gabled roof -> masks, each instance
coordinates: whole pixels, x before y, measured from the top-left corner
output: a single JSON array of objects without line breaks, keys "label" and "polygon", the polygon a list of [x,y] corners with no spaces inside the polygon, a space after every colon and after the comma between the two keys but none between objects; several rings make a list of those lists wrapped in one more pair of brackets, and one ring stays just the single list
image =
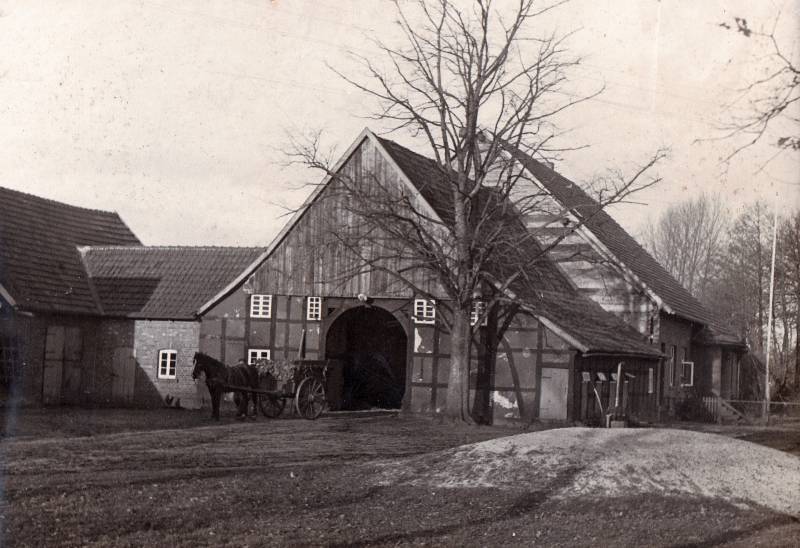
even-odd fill
[{"label": "gabled roof", "polygon": [[95,245],[140,245],[141,243],[116,213],[88,209],[69,205],[0,187],[0,284],[13,299],[17,307],[23,310],[80,314],[96,314],[100,312],[97,306],[76,246]]},{"label": "gabled roof", "polygon": [[[609,353],[656,357],[661,354],[636,330],[577,291],[550,259],[540,257],[528,278],[512,285],[511,289],[526,308],[552,329],[557,331],[584,353]],[[427,158],[385,138],[377,138],[383,147],[445,223],[452,218],[450,188],[444,172],[434,160]],[[534,238],[521,238],[517,241],[521,247],[518,251],[521,255],[535,257],[540,256],[540,247]],[[513,230],[514,226],[508,226],[508,230]]]},{"label": "gabled roof", "polygon": [[541,185],[565,208],[584,222],[584,226],[624,267],[634,274],[640,283],[660,300],[666,311],[688,320],[704,325],[708,330],[708,342],[714,341],[721,344],[742,345],[741,340],[724,328],[712,314],[662,266],[590,196],[580,186],[563,176],[547,165],[512,147],[507,147],[507,151],[528,170]]},{"label": "gabled roof", "polygon": [[509,151],[563,207],[585,222],[584,226],[627,268],[649,289],[658,296],[670,311],[681,317],[703,324],[713,323],[713,317],[704,307],[631,236],[578,185],[558,173],[548,166],[532,158],[519,150],[509,149]]},{"label": "gabled roof", "polygon": [[104,247],[86,247],[80,249],[106,315],[145,319],[194,319],[199,307],[233,280],[263,252],[264,248],[246,247]]}]

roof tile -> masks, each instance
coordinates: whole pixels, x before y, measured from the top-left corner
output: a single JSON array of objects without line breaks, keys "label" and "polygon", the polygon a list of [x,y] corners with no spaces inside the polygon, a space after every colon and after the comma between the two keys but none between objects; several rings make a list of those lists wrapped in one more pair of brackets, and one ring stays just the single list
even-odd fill
[{"label": "roof tile", "polygon": [[116,213],[88,209],[69,205],[0,187],[0,281],[22,310],[86,314],[99,313],[76,246],[93,245],[141,245],[139,241]]}]

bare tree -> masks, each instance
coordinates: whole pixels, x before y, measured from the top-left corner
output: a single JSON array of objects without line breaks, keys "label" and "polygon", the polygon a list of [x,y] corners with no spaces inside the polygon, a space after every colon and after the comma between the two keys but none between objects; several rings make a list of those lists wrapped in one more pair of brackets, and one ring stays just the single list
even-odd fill
[{"label": "bare tree", "polygon": [[709,289],[706,303],[713,312],[731,326],[759,352],[763,352],[765,348],[770,269],[771,240],[770,242],[772,220],[767,206],[760,201],[746,207],[731,225],[729,239],[722,262],[719,277]]},{"label": "bare tree", "polygon": [[751,28],[745,18],[734,17],[734,25],[724,22],[719,25],[726,29],[736,31],[746,38],[761,43],[768,51],[766,58],[761,61],[764,68],[763,75],[745,86],[733,104],[728,105],[729,109],[740,108],[746,113],[740,116],[734,115],[722,126],[726,133],[725,137],[744,137],[743,142],[735,147],[728,159],[767,136],[779,150],[800,150],[800,135],[798,135],[798,123],[800,123],[800,65],[795,57],[796,53],[793,48],[780,45],[774,31],[781,16],[777,16],[770,31],[762,31]]},{"label": "bare tree", "polygon": [[784,351],[788,354],[791,348],[792,330],[794,347],[793,351],[794,371],[793,384],[795,393],[800,395],[800,210],[795,210],[792,215],[783,221],[779,229],[778,247],[780,251],[779,267],[782,280],[783,304],[782,309],[784,337]]},{"label": "bare tree", "polygon": [[696,297],[702,301],[706,299],[708,284],[717,276],[721,259],[725,252],[728,212],[719,196],[713,196],[703,193],[698,197],[670,206],[657,221],[649,223],[645,229],[644,239],[645,245],[657,260],[685,287]]},{"label": "bare tree", "polygon": [[[384,173],[335,169],[319,148],[319,138],[293,140],[292,159],[324,172],[331,180],[325,192],[346,214],[343,223],[332,225],[325,247],[344,250],[355,259],[350,276],[379,271],[420,296],[433,299],[444,293],[446,299],[437,301],[443,323],[450,334],[451,355],[445,415],[455,420],[472,421],[468,399],[471,348],[475,341],[475,326],[488,317],[489,329],[500,333],[520,306],[537,306],[535,300],[564,283],[545,256],[567,233],[546,243],[524,225],[525,216],[554,212],[548,197],[529,179],[517,156],[521,152],[532,157],[552,157],[560,151],[553,139],[559,135],[555,115],[587,98],[565,92],[566,71],[580,61],[567,57],[564,38],[538,29],[540,17],[564,2],[544,4],[535,0],[517,0],[510,12],[502,14],[491,0],[395,2],[405,44],[401,48],[379,43],[385,63],[359,58],[368,75],[362,81],[339,72],[341,77],[383,105],[375,118],[421,140],[432,159],[414,157],[437,204],[433,213],[402,185],[394,184]],[[605,190],[595,212],[657,181],[647,173],[665,154],[660,150],[627,177]],[[570,213],[562,209],[554,214],[561,230]],[[594,215],[586,212],[570,226],[572,231]],[[423,283],[425,278],[435,281],[436,291]]]}]

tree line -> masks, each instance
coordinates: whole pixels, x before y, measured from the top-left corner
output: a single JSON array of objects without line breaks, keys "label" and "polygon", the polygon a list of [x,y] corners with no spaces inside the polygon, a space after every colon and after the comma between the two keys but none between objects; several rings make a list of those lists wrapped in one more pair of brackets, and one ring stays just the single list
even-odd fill
[{"label": "tree line", "polygon": [[[763,360],[766,354],[774,222],[773,208],[763,202],[752,203],[736,211],[730,211],[718,195],[703,194],[669,207],[658,220],[645,227],[644,244],[655,258],[729,329],[746,340],[753,352]],[[800,208],[778,218],[775,265],[771,357],[771,375],[775,397],[787,397],[800,393]]]}]

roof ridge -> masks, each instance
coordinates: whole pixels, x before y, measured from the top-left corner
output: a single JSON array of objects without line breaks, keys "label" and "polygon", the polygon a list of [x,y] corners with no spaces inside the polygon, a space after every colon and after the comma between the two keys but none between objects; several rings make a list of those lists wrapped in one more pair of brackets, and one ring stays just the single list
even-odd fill
[{"label": "roof ridge", "polygon": [[90,212],[100,213],[119,216],[118,212],[114,210],[108,210],[92,208],[71,204],[50,198],[43,197],[32,193],[6,187],[0,186],[0,192],[7,192],[18,195],[20,197],[48,203],[58,206]]},{"label": "roof ridge", "polygon": [[223,249],[244,250],[259,250],[266,249],[266,246],[244,246],[200,245],[138,245],[133,244],[129,245],[92,245],[78,246],[78,248],[86,251],[95,250],[134,250],[138,251],[157,250],[219,250]]}]

